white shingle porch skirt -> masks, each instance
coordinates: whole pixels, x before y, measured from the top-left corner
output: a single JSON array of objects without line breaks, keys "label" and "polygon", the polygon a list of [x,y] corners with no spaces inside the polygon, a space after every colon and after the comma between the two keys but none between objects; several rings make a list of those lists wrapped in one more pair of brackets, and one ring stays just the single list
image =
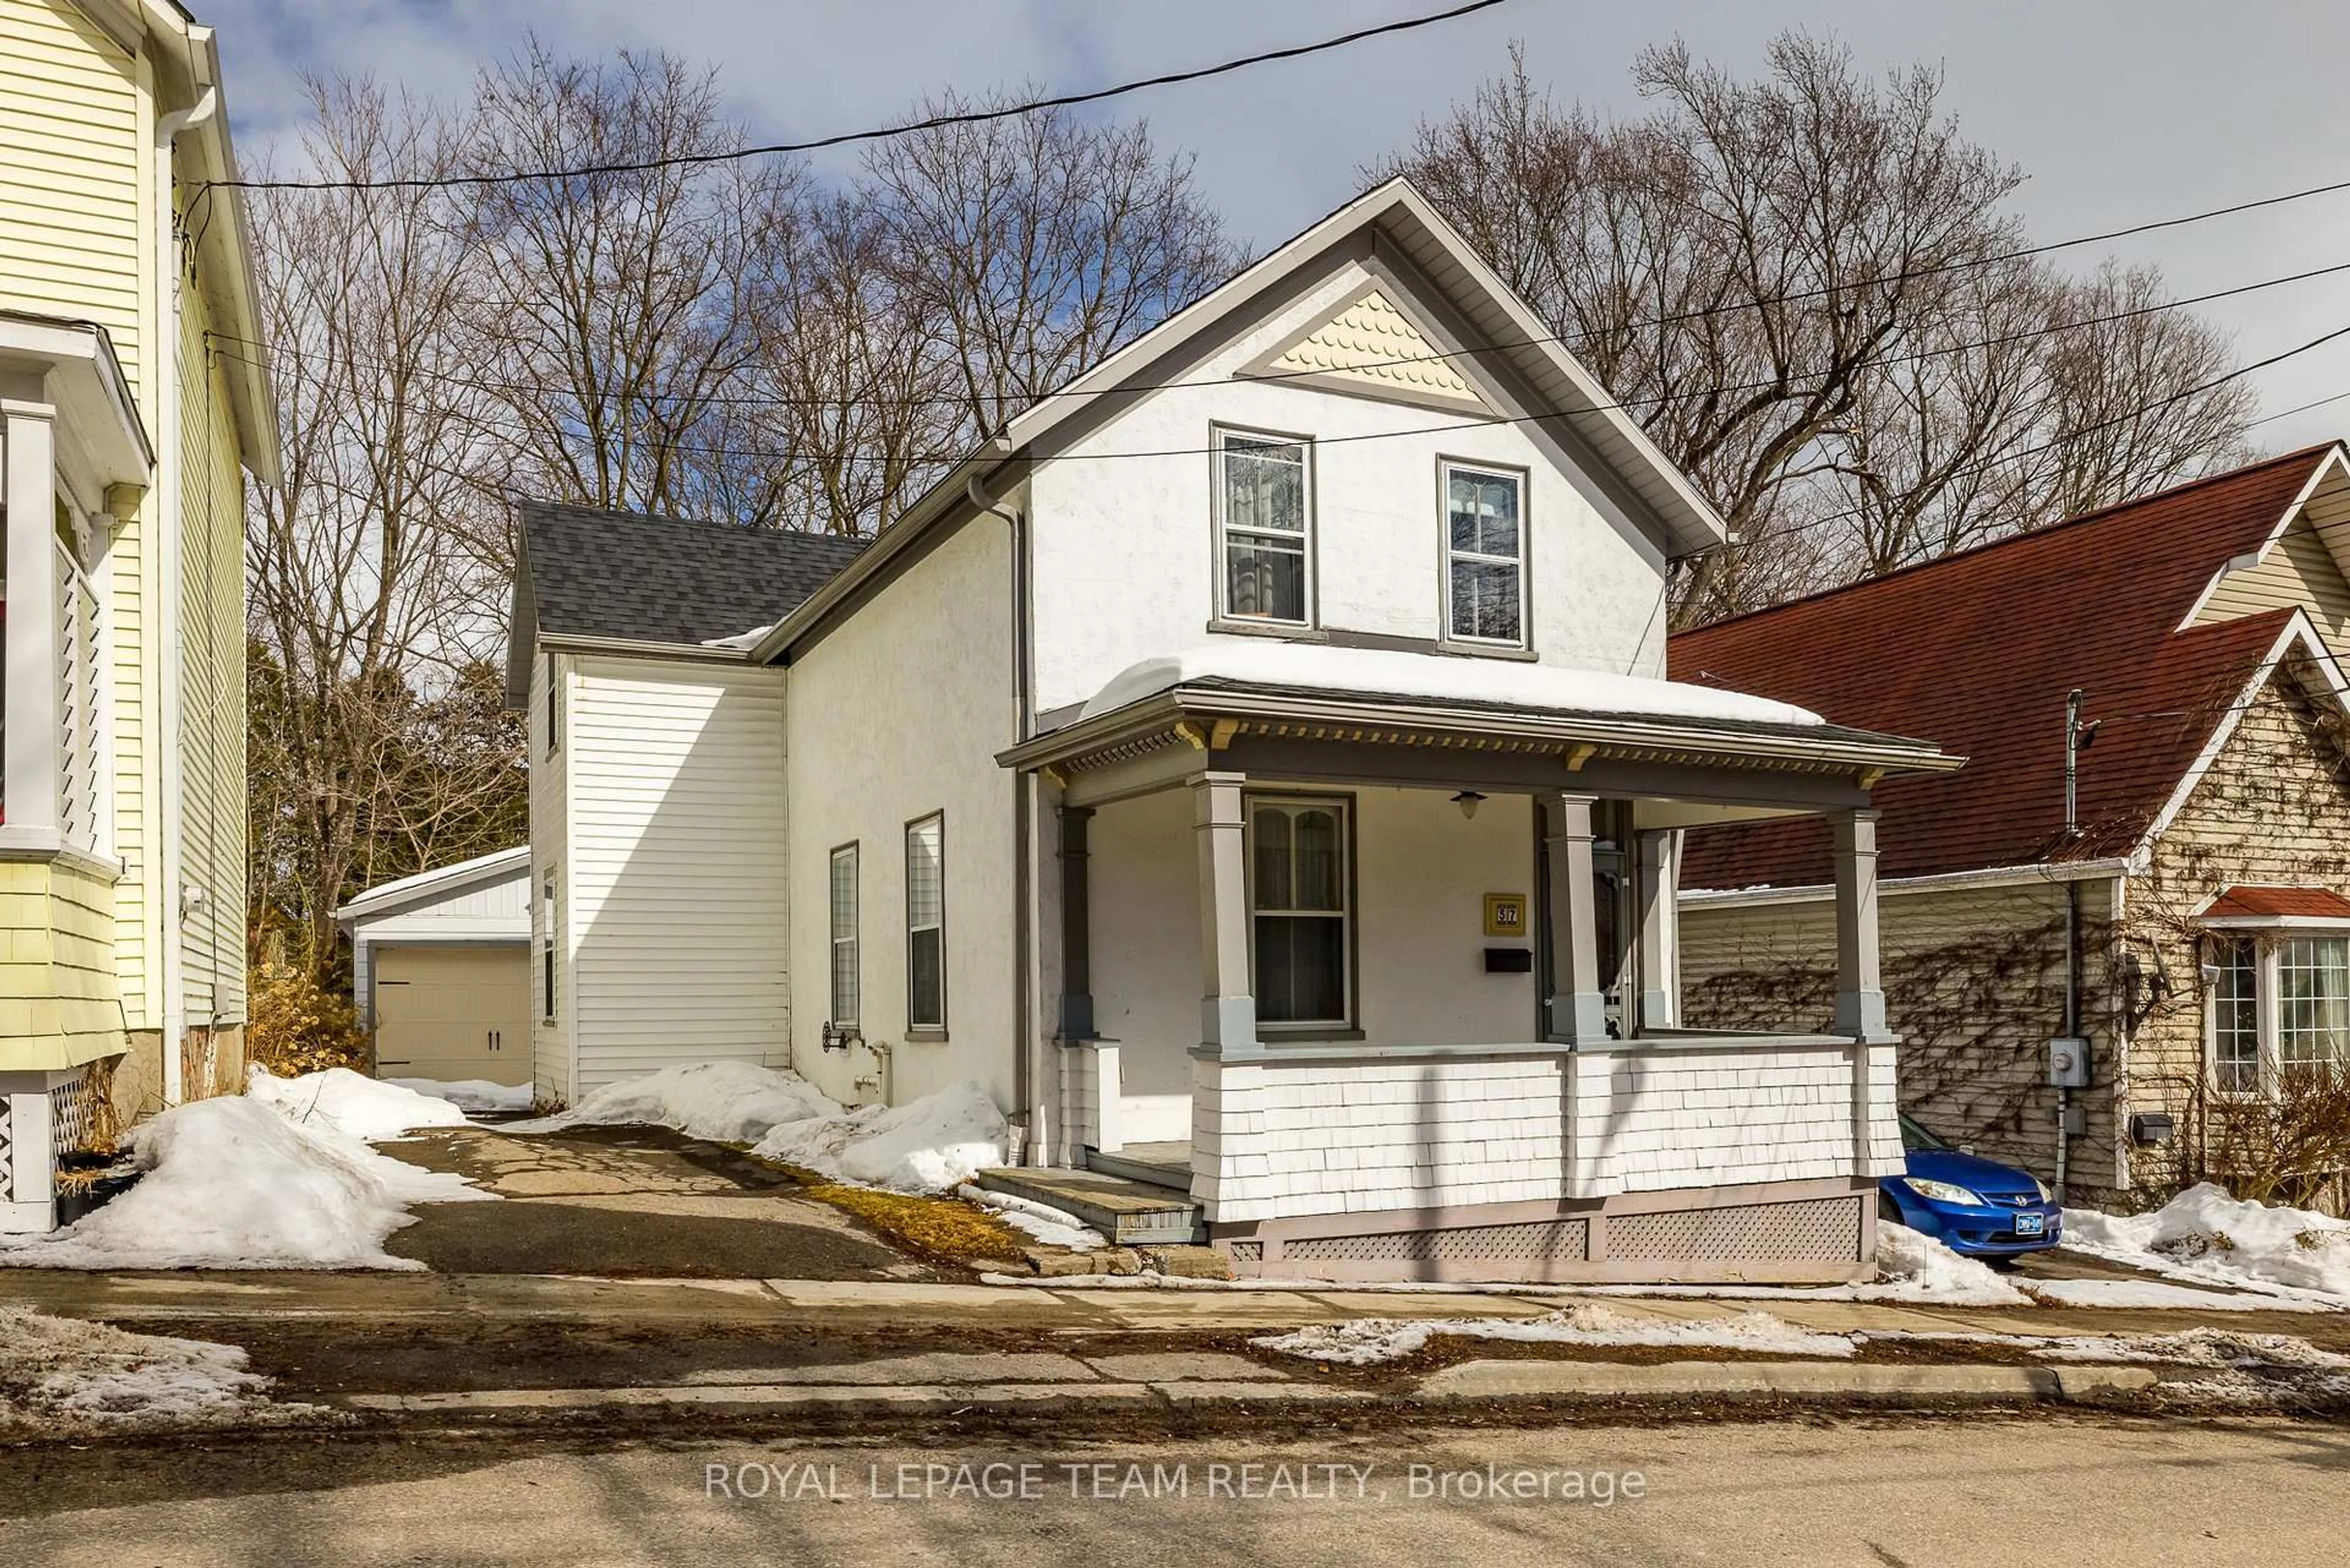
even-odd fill
[{"label": "white shingle porch skirt", "polygon": [[1347,1057],[1341,1054],[1194,1059],[1192,1187],[1214,1241],[1243,1273],[1351,1278],[1843,1279],[1866,1272],[1874,1251],[1875,1179],[1901,1170],[1893,1046],[1818,1037],[1676,1037],[1600,1050],[1515,1047]]}]

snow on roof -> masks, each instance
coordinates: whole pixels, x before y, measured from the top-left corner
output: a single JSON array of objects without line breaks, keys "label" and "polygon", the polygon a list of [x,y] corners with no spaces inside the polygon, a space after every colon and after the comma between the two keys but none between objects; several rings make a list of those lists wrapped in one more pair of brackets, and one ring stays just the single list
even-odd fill
[{"label": "snow on roof", "polygon": [[1812,726],[1824,723],[1818,713],[1788,703],[1721,690],[1596,670],[1467,657],[1285,642],[1232,640],[1139,661],[1116,676],[1086,703],[1080,717],[1092,718],[1176,687],[1207,681],[1575,712]]},{"label": "snow on roof", "polygon": [[378,912],[408,898],[439,888],[453,888],[472,881],[520,871],[527,873],[531,847],[526,844],[384,883],[369,888],[337,911],[338,919],[349,919],[355,916]]}]

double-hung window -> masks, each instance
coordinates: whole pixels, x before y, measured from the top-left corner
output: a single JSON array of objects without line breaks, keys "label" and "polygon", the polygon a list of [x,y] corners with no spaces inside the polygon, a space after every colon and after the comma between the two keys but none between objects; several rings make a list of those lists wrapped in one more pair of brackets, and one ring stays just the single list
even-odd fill
[{"label": "double-hung window", "polygon": [[1336,798],[1305,797],[1294,799],[1252,798],[1249,812],[1250,829],[1253,987],[1261,1024],[1347,1026],[1352,1023],[1352,898],[1347,805]]},{"label": "double-hung window", "polygon": [[1520,473],[1447,462],[1443,467],[1447,517],[1445,628],[1448,640],[1524,647],[1526,578],[1523,507],[1524,479]]},{"label": "double-hung window", "polygon": [[2253,1095],[2273,1090],[2294,1073],[2350,1068],[2350,936],[2281,930],[2260,936],[2215,935],[2209,950],[2210,980],[2205,1002],[2212,1086],[2222,1095]]},{"label": "double-hung window", "polygon": [[908,936],[907,993],[909,1031],[940,1032],[946,1027],[944,933],[943,817],[935,814],[909,824],[906,830],[906,900]]},{"label": "double-hung window", "polygon": [[858,846],[852,842],[831,850],[828,875],[830,992],[830,1023],[837,1028],[853,1030],[858,1023],[860,1006]]},{"label": "double-hung window", "polygon": [[1310,462],[1306,443],[1295,439],[1219,431],[1216,441],[1222,614],[1227,619],[1312,625],[1312,504]]}]

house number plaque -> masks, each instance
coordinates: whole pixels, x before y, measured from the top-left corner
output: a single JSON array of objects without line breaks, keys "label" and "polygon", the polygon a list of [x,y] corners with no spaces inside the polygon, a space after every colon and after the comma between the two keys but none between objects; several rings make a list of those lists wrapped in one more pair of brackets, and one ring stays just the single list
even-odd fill
[{"label": "house number plaque", "polygon": [[1488,938],[1522,938],[1526,935],[1527,917],[1527,901],[1524,895],[1513,893],[1488,893],[1483,896],[1483,934]]}]

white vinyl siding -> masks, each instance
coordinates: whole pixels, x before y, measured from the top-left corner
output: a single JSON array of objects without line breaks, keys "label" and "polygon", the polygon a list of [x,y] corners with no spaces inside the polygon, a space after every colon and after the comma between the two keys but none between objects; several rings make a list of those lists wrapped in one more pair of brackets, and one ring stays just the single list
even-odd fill
[{"label": "white vinyl siding", "polygon": [[600,657],[582,659],[562,699],[570,838],[558,923],[569,978],[557,1006],[577,1055],[577,1092],[680,1063],[733,1058],[777,1067],[788,1064],[784,671]]}]

